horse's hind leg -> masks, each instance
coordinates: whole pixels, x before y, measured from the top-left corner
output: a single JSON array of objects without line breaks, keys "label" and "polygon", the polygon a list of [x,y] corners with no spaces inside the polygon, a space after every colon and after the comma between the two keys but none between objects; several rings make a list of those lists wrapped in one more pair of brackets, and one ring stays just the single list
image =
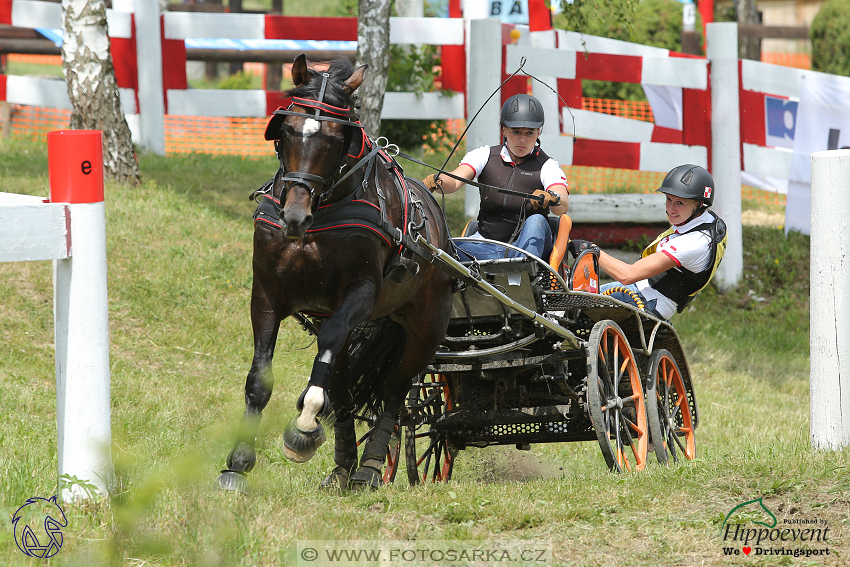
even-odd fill
[{"label": "horse's hind leg", "polygon": [[335,467],[331,472],[322,482],[320,487],[344,490],[348,488],[349,479],[357,464],[357,442],[354,419],[352,411],[353,401],[348,381],[348,346],[344,346],[337,360],[338,367],[329,393],[334,409],[335,418],[334,427],[335,446],[334,455]]},{"label": "horse's hind leg", "polygon": [[443,272],[434,275],[420,297],[404,306],[395,313],[393,318],[401,324],[405,333],[405,347],[398,367],[391,371],[383,387],[384,410],[376,420],[373,431],[361,457],[360,466],[351,477],[352,489],[378,488],[382,482],[381,473],[386,457],[388,445],[397,420],[399,410],[415,376],[430,362],[440,342],[444,337],[450,313],[450,307],[451,281]]},{"label": "horse's hind leg", "polygon": [[227,469],[222,471],[218,481],[221,488],[246,492],[247,488],[246,474],[254,468],[256,460],[255,443],[262,412],[270,400],[274,383],[272,360],[279,329],[280,320],[265,294],[255,285],[252,296],[251,310],[254,339],[254,354],[251,368],[247,376],[245,387],[245,398],[246,408],[239,429],[236,442],[227,457]]}]

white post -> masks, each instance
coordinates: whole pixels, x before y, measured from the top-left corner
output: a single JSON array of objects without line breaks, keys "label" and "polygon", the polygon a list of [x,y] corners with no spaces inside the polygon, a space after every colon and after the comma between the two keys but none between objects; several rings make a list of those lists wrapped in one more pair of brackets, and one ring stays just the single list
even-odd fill
[{"label": "white post", "polygon": [[[485,106],[481,107],[501,84],[502,58],[501,20],[493,18],[470,20],[469,48],[467,99],[467,120],[472,120],[476,113],[481,111],[470,126],[466,136],[467,150],[499,143],[499,119],[501,107],[500,93],[496,93]],[[479,189],[466,185],[465,202],[465,212],[468,217],[477,217],[480,203]]]},{"label": "white post", "polygon": [[810,247],[811,251],[810,290],[810,433],[814,449],[837,450],[850,445],[850,345],[850,190],[850,150],[819,151],[812,154]]},{"label": "white post", "polygon": [[738,38],[737,23],[710,23],[706,25],[707,37],[707,57],[710,64],[712,155],[710,166],[716,189],[714,208],[727,225],[728,240],[725,255],[715,277],[718,287],[725,291],[735,288],[741,279],[743,270],[743,258],[741,212],[741,153],[739,107]]},{"label": "white post", "polygon": [[138,93],[140,124],[140,144],[142,148],[158,155],[165,155],[164,117],[165,113],[163,83],[161,31],[159,4],[158,0],[135,0],[135,24],[138,78]]},{"label": "white post", "polygon": [[65,501],[92,497],[84,487],[69,480],[73,477],[94,486],[98,495],[106,495],[112,479],[110,384],[104,192],[103,187],[102,135],[100,131],[77,130],[48,133],[50,192],[51,202],[67,203],[70,214],[71,258],[54,260],[54,292],[59,492]]}]

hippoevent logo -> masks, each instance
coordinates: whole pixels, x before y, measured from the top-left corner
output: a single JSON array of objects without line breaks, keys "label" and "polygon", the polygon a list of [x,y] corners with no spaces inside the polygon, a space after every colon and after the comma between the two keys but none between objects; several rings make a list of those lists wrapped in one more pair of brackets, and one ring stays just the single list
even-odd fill
[{"label": "hippoevent logo", "polygon": [[67,527],[67,520],[63,510],[56,500],[56,495],[48,499],[37,497],[31,498],[15,512],[12,519],[16,544],[22,553],[28,556],[44,559],[54,556],[61,548],[63,544],[63,535],[61,529]]},{"label": "hippoevent logo", "polygon": [[736,505],[725,517],[721,531],[723,543],[723,554],[731,556],[781,556],[808,557],[824,555],[830,555],[828,522],[818,518],[797,519],[799,518],[778,520],[776,516],[763,502],[763,497]]}]

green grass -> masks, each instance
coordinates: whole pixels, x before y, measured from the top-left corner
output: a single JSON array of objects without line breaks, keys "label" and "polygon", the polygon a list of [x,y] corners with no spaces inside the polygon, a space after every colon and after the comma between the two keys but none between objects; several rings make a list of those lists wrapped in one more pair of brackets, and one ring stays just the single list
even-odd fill
[{"label": "green grass", "polygon": [[[274,363],[277,382],[257,438],[258,464],[251,476],[252,495],[245,497],[213,489],[243,408],[243,388],[252,353],[249,307],[253,203],[246,196],[274,173],[275,161],[192,155],[165,158],[142,156],[143,185],[135,188],[106,184],[111,356],[113,448],[118,484],[112,500],[64,507],[69,519],[64,548],[50,561],[57,565],[295,565],[298,541],[319,539],[497,541],[529,544],[552,551],[544,565],[847,565],[850,547],[850,451],[823,453],[810,450],[808,424],[808,238],[794,234],[786,240],[780,230],[745,228],[746,278],[737,291],[722,295],[710,288],[674,322],[687,351],[700,408],[696,461],[665,469],[652,462],[641,474],[608,474],[596,443],[535,445],[529,453],[507,448],[469,449],[460,453],[451,484],[408,487],[402,469],[395,484],[369,494],[327,494],[316,487],[332,466],[332,439],[306,465],[292,465],[282,456],[280,438],[316,354],[310,338],[289,320],[283,324]],[[0,264],[0,485],[0,565],[37,565],[16,548],[9,518],[28,496],[51,496],[56,490],[56,429],[51,268],[50,262]],[[760,497],[779,520],[820,518],[829,522],[831,555],[823,558],[723,557],[720,529],[725,515],[736,505]],[[0,177],[5,191],[47,195],[47,164],[44,145],[16,140],[0,143]]]}]

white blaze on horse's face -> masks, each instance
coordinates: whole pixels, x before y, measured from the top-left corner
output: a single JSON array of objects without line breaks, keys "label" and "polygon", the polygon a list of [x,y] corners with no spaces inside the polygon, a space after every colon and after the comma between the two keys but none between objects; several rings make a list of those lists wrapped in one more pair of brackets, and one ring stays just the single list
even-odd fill
[{"label": "white blaze on horse's face", "polygon": [[303,127],[302,132],[304,135],[308,135],[313,134],[319,131],[320,127],[320,123],[316,120],[312,118],[306,118]]}]

